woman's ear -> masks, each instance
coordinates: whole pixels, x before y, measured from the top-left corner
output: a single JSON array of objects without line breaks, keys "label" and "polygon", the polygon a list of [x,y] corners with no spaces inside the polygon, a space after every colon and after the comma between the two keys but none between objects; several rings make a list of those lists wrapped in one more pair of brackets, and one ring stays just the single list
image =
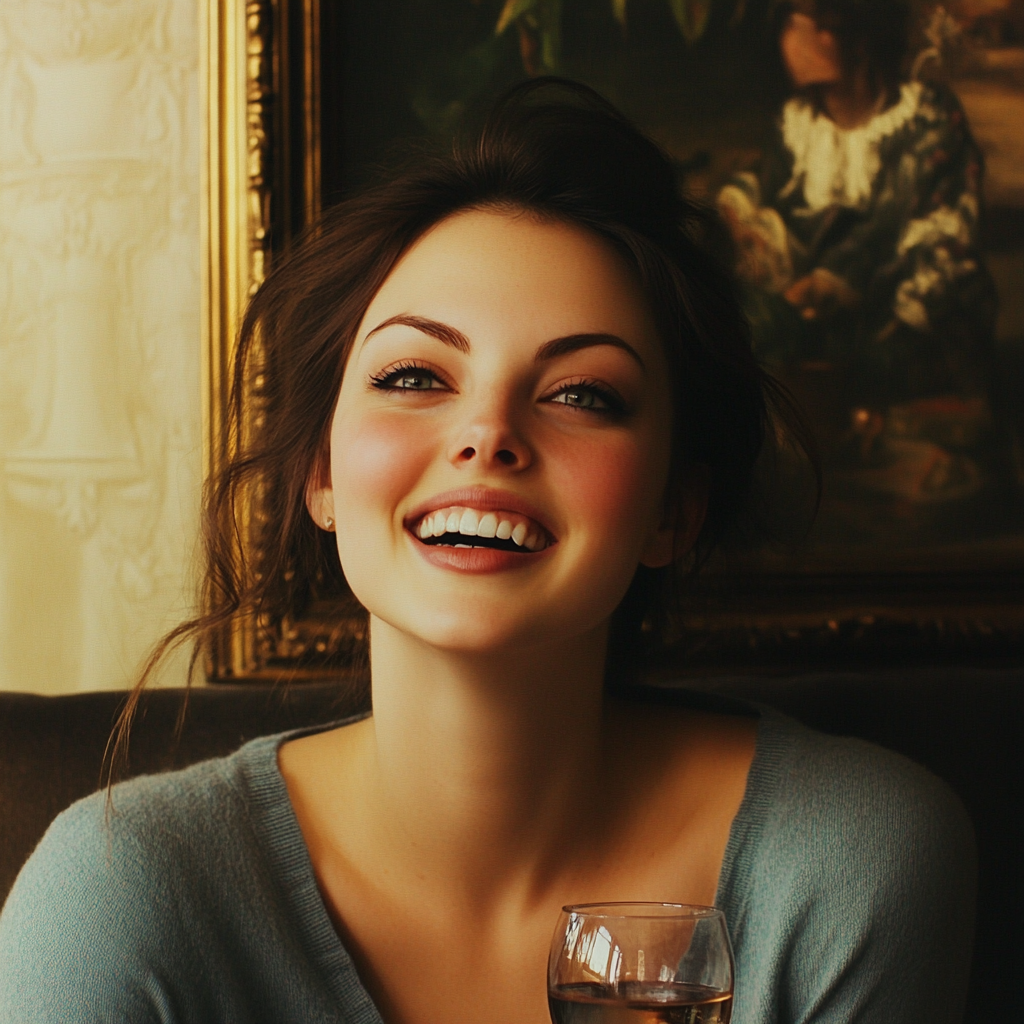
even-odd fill
[{"label": "woman's ear", "polygon": [[649,541],[641,556],[640,563],[649,568],[665,567],[692,549],[699,535],[705,519],[710,493],[710,475],[708,467],[701,463],[689,467],[671,499],[667,501],[665,518]]},{"label": "woman's ear", "polygon": [[335,514],[329,455],[322,452],[318,457],[307,479],[305,498],[307,508],[316,525],[325,531],[333,531],[335,527]]}]

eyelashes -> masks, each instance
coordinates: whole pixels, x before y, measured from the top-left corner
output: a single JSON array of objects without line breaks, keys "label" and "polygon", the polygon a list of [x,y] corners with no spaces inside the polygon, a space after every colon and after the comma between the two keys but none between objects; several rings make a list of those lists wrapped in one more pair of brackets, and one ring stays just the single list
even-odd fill
[{"label": "eyelashes", "polygon": [[563,404],[572,409],[607,415],[623,416],[627,411],[626,403],[617,391],[601,382],[586,378],[580,379],[564,384],[553,394],[548,396],[545,400],[557,404]]},{"label": "eyelashes", "polygon": [[388,367],[369,377],[371,386],[379,390],[388,391],[408,391],[451,390],[447,383],[443,381],[436,371],[415,362],[406,362]]},{"label": "eyelashes", "polygon": [[[611,417],[622,417],[628,412],[627,403],[615,389],[600,381],[580,377],[564,383],[553,392],[544,396],[541,401],[565,406],[576,411]],[[455,391],[454,387],[435,370],[416,361],[404,361],[369,375],[369,383],[372,388],[385,392],[404,392]]]},{"label": "eyelashes", "polygon": [[629,412],[624,397],[613,388],[602,382],[583,377],[561,385],[558,390],[546,396],[543,400],[580,412],[613,419],[621,419]]}]

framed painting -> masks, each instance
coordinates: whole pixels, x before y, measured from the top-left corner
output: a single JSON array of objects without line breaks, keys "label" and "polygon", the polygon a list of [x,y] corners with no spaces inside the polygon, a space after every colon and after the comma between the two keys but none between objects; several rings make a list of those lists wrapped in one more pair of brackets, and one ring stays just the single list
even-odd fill
[{"label": "framed painting", "polygon": [[[736,261],[758,355],[799,400],[819,442],[824,482],[816,517],[809,477],[784,453],[763,474],[775,513],[758,517],[687,584],[677,641],[661,667],[666,672],[786,671],[880,663],[998,662],[1024,655],[1024,141],[1024,5],[1018,0],[956,0],[949,9],[913,0],[903,41],[896,49],[880,2],[876,38],[889,41],[888,61],[874,66],[873,108],[842,133],[819,92],[796,91],[786,32],[814,21],[814,3],[771,0],[377,0],[371,5],[329,0],[205,0],[206,118],[206,417],[208,469],[223,460],[223,415],[232,345],[242,308],[277,255],[326,208],[373,178],[376,168],[411,138],[448,139],[463,116],[523,78],[552,72],[582,81],[609,98],[662,144],[690,195],[718,206],[733,231]],[[208,672],[216,679],[336,673],[349,666],[364,629],[341,595],[324,593],[279,622],[238,621],[208,655]],[[886,235],[872,219],[887,182],[902,182],[902,226]],[[259,559],[259,494],[255,494],[239,540]],[[245,396],[253,430],[262,422],[258,374]]]}]

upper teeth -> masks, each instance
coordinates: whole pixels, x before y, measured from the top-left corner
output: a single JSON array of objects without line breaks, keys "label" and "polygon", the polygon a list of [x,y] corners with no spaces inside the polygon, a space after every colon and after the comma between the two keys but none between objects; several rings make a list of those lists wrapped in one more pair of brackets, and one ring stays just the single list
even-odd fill
[{"label": "upper teeth", "polygon": [[547,537],[544,530],[527,518],[517,514],[502,512],[480,512],[471,508],[456,507],[438,510],[423,517],[417,529],[421,539],[440,536],[446,533],[458,533],[462,535],[506,540],[511,538],[515,544],[531,551],[541,550],[547,546]]}]

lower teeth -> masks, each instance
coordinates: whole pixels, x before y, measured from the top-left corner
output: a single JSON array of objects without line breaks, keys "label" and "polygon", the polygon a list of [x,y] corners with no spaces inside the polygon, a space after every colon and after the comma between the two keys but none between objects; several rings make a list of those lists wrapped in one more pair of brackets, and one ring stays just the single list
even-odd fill
[{"label": "lower teeth", "polygon": [[524,545],[517,545],[510,539],[505,540],[499,539],[488,539],[473,543],[476,539],[463,534],[459,541],[454,541],[454,535],[450,534],[443,539],[439,538],[424,538],[421,542],[429,546],[470,549],[486,549],[506,551],[528,554],[533,552]]}]

